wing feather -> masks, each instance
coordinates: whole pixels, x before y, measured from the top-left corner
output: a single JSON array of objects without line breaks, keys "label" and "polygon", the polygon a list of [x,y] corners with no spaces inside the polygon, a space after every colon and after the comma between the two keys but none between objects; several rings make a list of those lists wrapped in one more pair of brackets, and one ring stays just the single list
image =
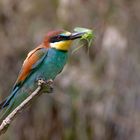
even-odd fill
[{"label": "wing feather", "polygon": [[27,56],[27,57],[24,62],[21,70],[17,79],[17,81],[16,81],[11,94],[0,104],[0,108],[3,108],[7,106],[11,100],[15,95],[23,83],[26,79],[33,71],[35,69],[38,67],[47,55],[47,51],[48,51],[47,49],[42,47],[43,46],[40,46],[30,52]]},{"label": "wing feather", "polygon": [[16,82],[14,87],[17,85],[21,84],[21,82],[22,84],[24,80],[32,73],[33,69],[37,68],[42,61],[43,61],[47,54],[47,50],[48,51],[46,48],[38,47],[37,48],[31,51],[27,56],[27,57],[24,62],[21,70]]}]

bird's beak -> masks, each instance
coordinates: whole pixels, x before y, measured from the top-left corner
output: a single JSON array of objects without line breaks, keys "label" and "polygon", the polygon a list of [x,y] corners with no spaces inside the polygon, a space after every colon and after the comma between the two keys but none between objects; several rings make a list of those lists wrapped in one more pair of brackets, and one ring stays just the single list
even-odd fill
[{"label": "bird's beak", "polygon": [[72,33],[70,37],[71,40],[77,39],[82,37],[85,33],[86,32],[82,32],[78,33]]}]

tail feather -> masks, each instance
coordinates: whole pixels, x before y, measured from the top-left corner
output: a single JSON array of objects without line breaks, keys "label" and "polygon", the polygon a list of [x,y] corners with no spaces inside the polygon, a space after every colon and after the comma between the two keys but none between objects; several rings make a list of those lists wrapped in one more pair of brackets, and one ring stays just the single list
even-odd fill
[{"label": "tail feather", "polygon": [[[3,109],[3,106],[7,100],[7,98],[3,100],[0,104],[0,110]],[[6,106],[5,105],[5,107],[6,107]]]},{"label": "tail feather", "polygon": [[10,96],[9,96],[1,103],[0,104],[0,109],[2,109],[9,105],[9,104],[11,100],[15,95],[17,92],[19,88],[20,87],[16,87]]}]

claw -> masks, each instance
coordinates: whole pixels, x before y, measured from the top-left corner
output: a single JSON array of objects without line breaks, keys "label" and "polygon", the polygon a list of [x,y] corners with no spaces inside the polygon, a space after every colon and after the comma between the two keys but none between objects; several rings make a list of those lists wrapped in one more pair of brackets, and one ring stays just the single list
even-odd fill
[{"label": "claw", "polygon": [[42,92],[52,93],[53,91],[53,80],[52,79],[46,80],[43,79],[45,78],[39,78],[37,82],[38,82],[38,86],[43,86]]},{"label": "claw", "polygon": [[45,90],[45,87],[43,91],[48,93],[52,93],[53,91],[53,81],[54,80],[50,79],[46,81],[46,87],[45,85],[46,89]]},{"label": "claw", "polygon": [[38,82],[38,86],[40,86],[44,84],[46,84],[46,83],[43,79],[39,79]]},{"label": "claw", "polygon": [[50,79],[46,81],[46,84],[51,85],[53,84],[53,81],[54,80]]}]

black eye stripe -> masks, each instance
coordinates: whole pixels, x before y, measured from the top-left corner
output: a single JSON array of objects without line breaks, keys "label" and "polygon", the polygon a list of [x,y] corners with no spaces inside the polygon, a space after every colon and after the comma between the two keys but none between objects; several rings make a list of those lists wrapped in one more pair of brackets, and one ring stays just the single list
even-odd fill
[{"label": "black eye stripe", "polygon": [[56,42],[57,38],[57,36],[52,37],[50,38],[50,42]]},{"label": "black eye stripe", "polygon": [[56,42],[57,42],[65,40],[70,40],[70,36],[56,35],[58,36],[54,36],[50,38],[50,42],[53,42],[51,43]]}]

